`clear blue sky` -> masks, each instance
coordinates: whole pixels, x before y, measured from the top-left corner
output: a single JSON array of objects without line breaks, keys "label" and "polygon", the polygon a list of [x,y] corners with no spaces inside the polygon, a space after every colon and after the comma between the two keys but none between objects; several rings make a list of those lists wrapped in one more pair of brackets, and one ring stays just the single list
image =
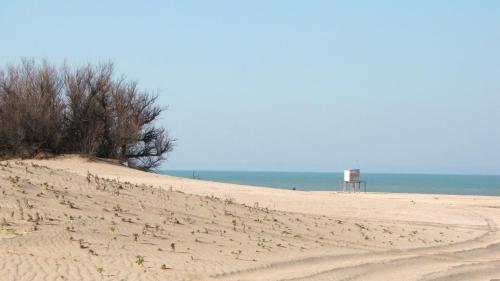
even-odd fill
[{"label": "clear blue sky", "polygon": [[58,64],[66,59],[71,65],[113,59],[118,72],[140,81],[141,87],[161,92],[160,103],[170,106],[161,121],[178,140],[176,148],[163,167],[170,169],[336,171],[356,166],[370,172],[403,172],[500,174],[500,1],[295,1],[78,1],[0,1],[0,64],[15,63],[22,57],[45,58]]}]

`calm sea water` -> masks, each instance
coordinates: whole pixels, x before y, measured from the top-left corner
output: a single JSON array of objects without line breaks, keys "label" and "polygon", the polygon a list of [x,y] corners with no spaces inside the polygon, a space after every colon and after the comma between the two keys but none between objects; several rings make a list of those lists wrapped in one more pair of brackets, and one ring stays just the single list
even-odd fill
[{"label": "calm sea water", "polygon": [[[439,175],[417,174],[374,174],[366,173],[362,175],[362,179],[367,181],[367,191],[384,192],[417,193],[444,194],[483,195],[495,195],[500,196],[500,176],[474,175]],[[289,189],[296,188],[297,190],[312,191],[341,190],[342,173],[285,172],[259,172],[219,171],[160,171],[160,173],[170,175],[189,178],[195,178],[212,181],[279,188]]]}]

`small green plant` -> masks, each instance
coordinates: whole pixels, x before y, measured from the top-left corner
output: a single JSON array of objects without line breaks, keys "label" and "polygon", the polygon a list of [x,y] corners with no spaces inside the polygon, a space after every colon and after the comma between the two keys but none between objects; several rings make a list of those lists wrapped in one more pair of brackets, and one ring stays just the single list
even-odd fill
[{"label": "small green plant", "polygon": [[1,221],[0,225],[2,228],[6,226],[10,226],[10,225],[5,218],[2,218],[2,223]]},{"label": "small green plant", "polygon": [[101,274],[103,273],[104,269],[102,267],[98,267],[97,270],[98,273]]},{"label": "small green plant", "polygon": [[136,256],[136,260],[135,263],[139,266],[143,266],[144,261],[144,257],[142,256],[138,256],[140,255]]},{"label": "small green plant", "polygon": [[134,237],[134,241],[137,242],[138,240],[139,234],[138,233],[134,233],[133,235]]},{"label": "small green plant", "polygon": [[16,231],[15,229],[7,229],[7,232],[14,235],[19,235]]}]

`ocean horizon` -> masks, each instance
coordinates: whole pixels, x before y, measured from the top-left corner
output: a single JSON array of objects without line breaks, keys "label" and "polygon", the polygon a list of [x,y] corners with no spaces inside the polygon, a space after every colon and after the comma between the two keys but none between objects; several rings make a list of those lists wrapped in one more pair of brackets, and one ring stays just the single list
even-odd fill
[{"label": "ocean horizon", "polygon": [[[430,194],[473,195],[500,196],[500,175],[464,175],[442,174],[421,174],[399,173],[362,173],[361,179],[367,182],[367,192],[419,193]],[[305,191],[342,191],[343,172],[283,172],[261,171],[204,171],[182,170],[158,170],[157,173],[173,176],[218,182],[229,183],[285,189],[293,189]]]}]

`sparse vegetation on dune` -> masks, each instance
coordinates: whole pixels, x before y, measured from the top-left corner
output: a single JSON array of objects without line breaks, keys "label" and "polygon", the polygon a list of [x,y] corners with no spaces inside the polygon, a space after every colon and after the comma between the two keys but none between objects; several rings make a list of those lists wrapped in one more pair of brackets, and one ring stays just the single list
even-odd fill
[{"label": "sparse vegetation on dune", "polygon": [[[244,205],[229,197],[208,195],[202,196],[180,192],[170,185],[162,187],[132,183],[104,177],[92,172],[72,173],[25,161],[0,161],[0,255],[3,261],[0,265],[5,276],[18,277],[17,272],[29,272],[43,263],[43,271],[35,270],[34,280],[52,280],[64,275],[69,280],[143,280],[208,280],[219,277],[255,275],[244,280],[263,280],[257,274],[276,271],[278,275],[287,274],[289,268],[302,267],[306,275],[314,268],[334,267],[337,256],[355,261],[366,253],[399,253],[401,249],[424,247],[436,247],[473,238],[482,233],[483,229],[468,229],[461,226],[451,227],[433,224],[416,224],[355,218],[341,218],[319,215],[285,212],[260,207],[256,204]],[[73,274],[68,268],[79,268]],[[125,172],[126,168],[112,166]],[[54,161],[35,161],[41,164]]]},{"label": "sparse vegetation on dune", "polygon": [[76,153],[105,158],[118,159],[138,168],[148,169],[156,166],[172,148],[173,142],[163,127],[157,127],[155,123],[164,109],[157,104],[157,95],[139,89],[137,82],[115,77],[112,63],[101,64],[96,66],[88,65],[74,68],[64,65],[59,68],[45,61],[40,64],[32,60],[24,60],[18,65],[9,65],[5,71],[0,71],[0,156],[7,157],[13,156],[30,157],[41,155],[68,153]]}]

